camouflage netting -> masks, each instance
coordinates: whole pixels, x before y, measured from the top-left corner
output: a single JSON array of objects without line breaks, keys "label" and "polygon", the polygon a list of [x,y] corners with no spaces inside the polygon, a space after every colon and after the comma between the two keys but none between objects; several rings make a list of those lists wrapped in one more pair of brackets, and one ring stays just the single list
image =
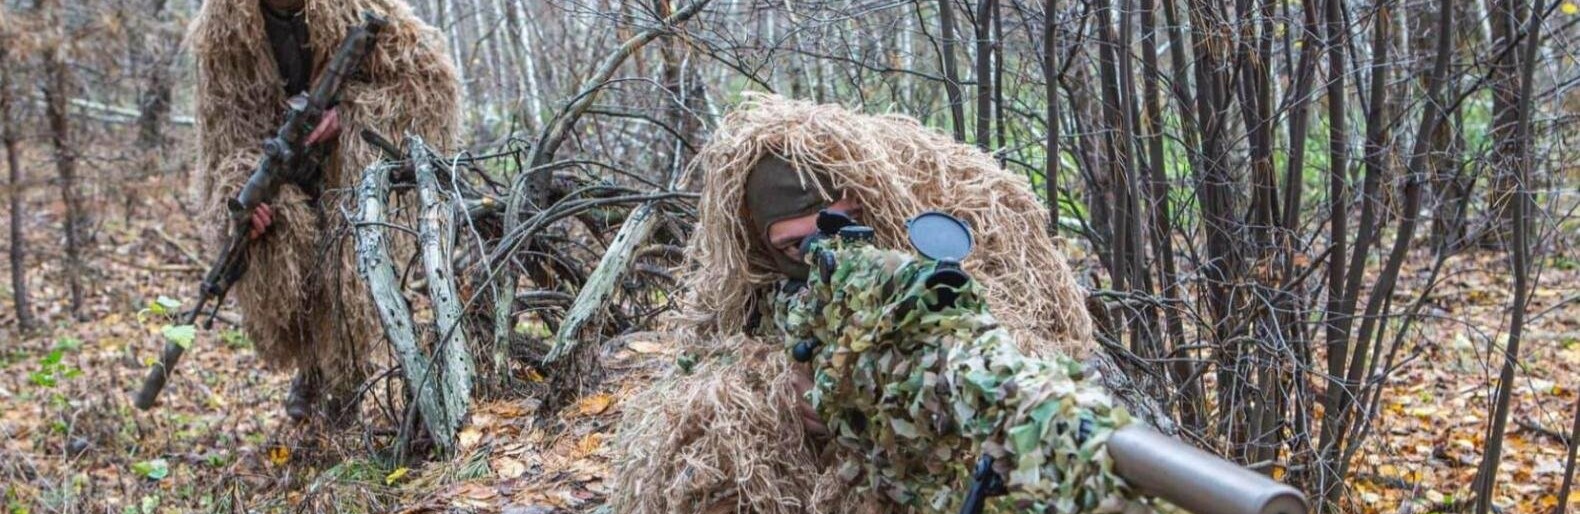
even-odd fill
[{"label": "camouflage netting", "polygon": [[[355,272],[355,254],[343,216],[333,207],[339,193],[353,188],[362,169],[380,156],[357,135],[365,127],[396,138],[409,131],[443,149],[451,145],[457,128],[459,82],[439,34],[419,20],[401,0],[308,0],[304,12],[316,65],[326,64],[346,33],[361,23],[361,12],[378,13],[390,21],[359,73],[347,83],[339,108],[342,125],[336,154],[322,171],[326,194],[318,205],[293,186],[285,186],[273,203],[276,223],[251,251],[248,271],[231,292],[244,316],[244,327],[266,362],[278,366],[317,366],[325,370],[338,389],[354,385],[363,377],[370,348],[383,332]],[[227,230],[225,200],[235,195],[262,153],[261,144],[283,121],[287,98],[265,32],[259,0],[207,0],[193,22],[187,39],[197,63],[197,117],[201,152],[193,190],[208,225],[209,247],[218,248]],[[409,245],[395,250],[411,255]]]},{"label": "camouflage netting", "polygon": [[874,227],[880,247],[904,248],[904,221],[919,212],[941,209],[969,222],[976,232],[977,250],[965,265],[981,282],[990,304],[1026,354],[1046,357],[1090,354],[1093,327],[1084,307],[1083,293],[1047,232],[1048,215],[1024,177],[1000,169],[989,155],[900,115],[863,115],[840,107],[753,94],[727,118],[693,162],[690,173],[701,182],[700,221],[687,249],[690,264],[681,314],[676,321],[674,339],[699,361],[690,373],[679,372],[629,402],[616,444],[623,455],[611,502],[617,512],[652,513],[689,512],[883,512],[893,507],[876,496],[855,494],[815,443],[808,441],[795,410],[797,400],[787,384],[791,366],[777,337],[747,330],[750,317],[767,309],[777,275],[749,232],[742,203],[745,178],[759,158],[771,152],[805,170],[813,167],[829,172],[835,188],[858,199],[866,209],[862,222]]},{"label": "camouflage netting", "polygon": [[[991,454],[1008,493],[987,503],[989,512],[1120,512],[1142,505],[1137,494],[1115,472],[1105,444],[1110,434],[1132,421],[1082,364],[1063,356],[1038,360],[1022,354],[982,301],[976,282],[941,292],[925,285],[939,265],[915,259],[912,254],[831,239],[819,244],[836,263],[826,281],[814,272],[805,288],[781,288],[773,310],[785,351],[804,341],[823,341],[812,359],[814,379],[808,398],[844,450],[832,469],[835,476],[859,493],[876,493],[898,505],[927,512],[959,512],[967,494],[973,466],[982,454]],[[941,293],[953,296],[951,302],[939,303]]]}]

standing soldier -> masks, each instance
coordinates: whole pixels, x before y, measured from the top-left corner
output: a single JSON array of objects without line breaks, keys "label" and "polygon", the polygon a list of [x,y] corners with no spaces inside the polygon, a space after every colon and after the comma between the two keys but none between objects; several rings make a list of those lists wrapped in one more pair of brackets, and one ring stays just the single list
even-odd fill
[{"label": "standing soldier", "polygon": [[804,398],[810,371],[790,362],[770,309],[777,289],[807,274],[797,244],[814,230],[815,214],[824,207],[845,212],[875,230],[878,246],[905,249],[905,220],[927,210],[945,211],[964,219],[975,230],[977,250],[967,262],[1002,322],[1030,355],[1051,356],[1060,351],[1079,357],[1091,351],[1092,325],[1083,303],[1083,293],[1047,231],[1048,215],[1024,178],[999,168],[990,156],[901,116],[861,115],[839,107],[755,96],[729,116],[693,164],[702,177],[699,225],[686,251],[691,263],[677,340],[698,362],[629,402],[618,441],[623,454],[612,504],[618,513],[728,512],[782,513],[883,511],[889,505],[873,497],[866,506],[842,502],[851,486],[829,463],[827,429]]},{"label": "standing soldier", "polygon": [[[200,153],[196,195],[207,220],[225,220],[226,199],[233,198],[262,154],[261,142],[282,124],[288,100],[306,92],[347,33],[360,24],[363,12],[380,16],[389,21],[357,75],[350,77],[337,106],[308,137],[309,147],[326,153],[317,194],[286,184],[272,202],[252,212],[252,242],[247,271],[231,292],[243,315],[242,325],[266,363],[296,371],[285,409],[293,421],[306,419],[320,403],[330,416],[347,412],[367,371],[369,350],[381,333],[375,314],[356,277],[348,224],[335,205],[339,194],[354,187],[362,169],[379,158],[378,151],[357,136],[363,128],[398,137],[411,132],[442,148],[455,139],[459,83],[439,33],[419,20],[402,0],[206,0],[188,34],[199,72],[196,92]],[[228,224],[215,222],[204,236],[216,248]]]}]

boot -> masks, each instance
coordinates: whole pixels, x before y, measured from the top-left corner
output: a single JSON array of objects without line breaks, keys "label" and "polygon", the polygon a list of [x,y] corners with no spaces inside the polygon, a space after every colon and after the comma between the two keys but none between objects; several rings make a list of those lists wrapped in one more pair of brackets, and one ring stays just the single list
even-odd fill
[{"label": "boot", "polygon": [[285,405],[287,415],[294,422],[303,422],[312,416],[314,407],[318,402],[320,395],[320,382],[318,374],[311,370],[299,370],[292,382],[291,387]]}]

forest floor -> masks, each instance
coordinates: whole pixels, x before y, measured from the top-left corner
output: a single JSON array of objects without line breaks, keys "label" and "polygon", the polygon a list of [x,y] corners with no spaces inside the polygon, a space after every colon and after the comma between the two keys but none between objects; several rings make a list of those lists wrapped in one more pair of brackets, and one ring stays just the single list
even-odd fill
[{"label": "forest floor", "polygon": [[[159,177],[90,189],[93,245],[84,278],[88,293],[78,321],[70,317],[61,237],[62,208],[53,188],[32,187],[24,213],[34,308],[42,329],[19,334],[9,289],[0,290],[0,502],[8,512],[327,511],[442,511],[455,508],[507,513],[588,512],[602,504],[609,491],[611,454],[605,445],[630,393],[661,373],[675,358],[661,340],[627,337],[606,350],[609,377],[593,395],[553,412],[529,398],[484,401],[476,407],[456,458],[409,467],[387,464],[388,416],[347,427],[291,424],[281,408],[290,376],[261,366],[245,337],[232,330],[201,331],[158,408],[144,413],[131,407],[130,395],[163,342],[159,297],[188,301],[206,261],[194,227],[203,222],[184,215],[182,178]],[[1460,511],[1485,440],[1486,419],[1500,358],[1488,348],[1505,335],[1512,287],[1502,252],[1471,252],[1450,260],[1427,314],[1400,354],[1402,368],[1389,379],[1377,427],[1358,456],[1352,497],[1360,512]],[[1580,306],[1575,303],[1580,256],[1550,257],[1535,289],[1496,502],[1510,512],[1544,512],[1554,504],[1562,472],[1564,442],[1580,382]],[[1402,274],[1401,296],[1422,286],[1431,256],[1422,252]],[[8,263],[0,263],[0,276],[9,277]]]}]

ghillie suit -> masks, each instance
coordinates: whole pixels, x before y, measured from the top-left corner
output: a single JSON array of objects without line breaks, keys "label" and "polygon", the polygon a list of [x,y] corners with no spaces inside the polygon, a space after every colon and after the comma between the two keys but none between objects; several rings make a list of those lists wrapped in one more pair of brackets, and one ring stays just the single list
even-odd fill
[{"label": "ghillie suit", "polygon": [[[231,292],[243,314],[243,327],[267,364],[322,374],[331,395],[343,398],[366,377],[370,350],[383,332],[355,272],[355,254],[346,220],[337,205],[340,196],[353,188],[363,169],[381,155],[358,136],[365,127],[396,138],[408,132],[422,136],[428,143],[445,149],[453,142],[458,121],[459,80],[439,34],[419,20],[401,0],[308,0],[303,8],[312,63],[322,67],[348,31],[359,25],[364,11],[389,20],[359,73],[347,82],[338,107],[341,130],[321,171],[324,195],[312,199],[292,184],[283,187],[273,203],[275,223],[251,248],[248,270]],[[205,0],[187,36],[197,64],[197,112],[200,147],[198,178],[193,187],[210,230],[205,236],[214,248],[225,235],[225,203],[243,184],[262,151],[260,144],[283,120],[287,98],[259,0]]]},{"label": "ghillie suit", "polygon": [[797,399],[787,380],[794,371],[772,326],[773,285],[782,278],[745,220],[744,183],[759,159],[771,154],[791,162],[803,176],[811,169],[824,170],[834,190],[856,197],[864,208],[863,222],[875,228],[878,247],[904,248],[906,219],[926,210],[942,210],[967,221],[977,233],[977,252],[966,262],[1001,321],[1029,355],[1051,357],[1063,352],[1078,356],[1091,353],[1092,327],[1079,286],[1047,232],[1048,214],[1023,177],[1002,170],[989,155],[902,116],[857,114],[841,107],[752,95],[728,117],[691,165],[703,178],[698,227],[687,249],[691,271],[675,339],[698,361],[694,368],[659,382],[640,397],[629,400],[618,443],[623,456],[612,503],[618,513],[739,512],[777,513],[882,511],[892,506],[869,495],[856,504],[846,493],[848,487],[817,453],[819,443],[808,441],[796,412]]}]

